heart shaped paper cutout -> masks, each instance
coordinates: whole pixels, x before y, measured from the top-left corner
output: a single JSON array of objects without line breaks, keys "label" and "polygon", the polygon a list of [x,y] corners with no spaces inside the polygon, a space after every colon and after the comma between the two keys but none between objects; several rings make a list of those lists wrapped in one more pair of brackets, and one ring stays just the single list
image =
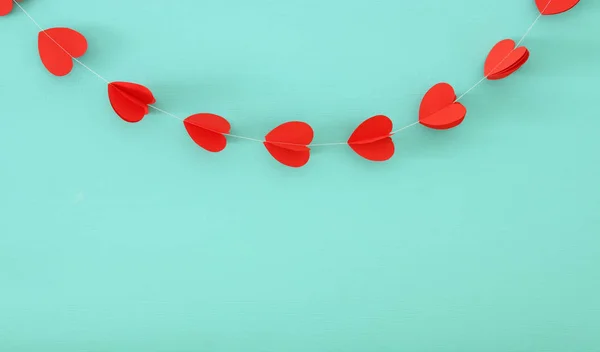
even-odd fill
[{"label": "heart shaped paper cutout", "polygon": [[535,0],[536,5],[539,11],[544,15],[554,15],[562,13],[567,11],[571,9],[578,4],[579,0]]},{"label": "heart shaped paper cutout", "polygon": [[446,83],[439,83],[435,85],[426,93],[421,102],[419,112],[419,122],[423,125],[429,128],[443,130],[453,128],[461,123],[466,115],[466,109],[461,103],[455,102],[456,98],[455,92],[452,86]]},{"label": "heart shaped paper cutout", "polygon": [[87,50],[87,40],[81,33],[69,28],[52,28],[39,32],[38,37],[38,49],[41,60],[43,64],[49,72],[56,76],[64,76],[70,73],[73,67],[73,58],[78,58],[84,55]]},{"label": "heart shaped paper cutout", "polygon": [[527,48],[523,46],[515,48],[515,42],[511,39],[506,39],[497,43],[491,50],[486,59],[484,66],[484,75],[491,80],[495,80],[504,78],[518,70],[529,59],[529,52]]},{"label": "heart shaped paper cutout", "polygon": [[224,118],[214,114],[202,113],[187,117],[184,121],[184,125],[189,135],[196,144],[206,150],[212,152],[219,152],[226,148],[227,142],[226,138],[223,134],[229,134],[231,127],[229,122]]},{"label": "heart shaped paper cutout", "polygon": [[149,113],[149,109],[148,105],[155,103],[155,98],[149,89],[139,84],[126,82],[113,82],[108,84],[108,94],[111,105],[116,114],[125,121],[133,123],[138,122],[143,119],[143,117]]},{"label": "heart shaped paper cutout", "polygon": [[526,50],[523,56],[516,61],[513,66],[509,66],[506,70],[499,72],[487,77],[490,80],[497,80],[502,79],[507,77],[516,71],[528,61],[530,54],[528,50]]},{"label": "heart shaped paper cutout", "polygon": [[391,135],[393,124],[391,120],[386,116],[382,115],[376,115],[362,122],[354,131],[348,140],[348,144],[357,154],[366,159],[372,161],[385,161],[389,159],[394,155],[395,147]]},{"label": "heart shaped paper cutout", "polygon": [[[4,16],[9,14],[12,11],[13,7],[13,0],[0,0],[0,16]],[[23,0],[17,0],[19,2]]]},{"label": "heart shaped paper cutout", "polygon": [[290,121],[280,125],[266,135],[264,144],[269,153],[278,161],[283,164],[290,167],[300,167],[305,165],[310,159],[310,148],[307,146],[312,142],[314,135],[313,129],[306,122]]}]

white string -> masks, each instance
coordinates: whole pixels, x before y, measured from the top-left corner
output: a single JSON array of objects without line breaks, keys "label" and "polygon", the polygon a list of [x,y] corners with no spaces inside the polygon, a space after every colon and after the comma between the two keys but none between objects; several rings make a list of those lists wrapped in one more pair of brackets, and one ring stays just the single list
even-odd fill
[{"label": "white string", "polygon": [[[247,137],[239,135],[229,134],[223,134],[225,135],[234,138],[236,138],[250,141],[262,143],[265,141],[261,139],[250,138],[252,137]],[[279,144],[299,145],[298,144],[288,143],[283,143],[283,142]]]},{"label": "white string", "polygon": [[420,123],[418,120],[410,124],[400,128],[391,132],[392,135],[396,134],[404,130],[414,126]]},{"label": "white string", "polygon": [[153,105],[148,105],[149,107],[154,109],[167,115],[173,118],[177,119],[181,121],[184,121],[184,119],[169,112],[159,108]]},{"label": "white string", "polygon": [[[455,102],[457,102],[474,89],[482,83],[487,77],[488,76],[485,76],[482,78],[466,91],[461,95],[457,98],[456,97]],[[503,59],[502,61],[504,61]]]},{"label": "white string", "polygon": [[[61,49],[66,53],[76,62],[107,84],[111,83],[108,80],[86,65],[78,59],[74,57],[49,35],[46,32],[36,20],[15,0],[13,0],[14,4],[19,7],[22,12],[51,40]],[[482,78],[467,90],[454,101],[457,102],[482,83],[491,73],[496,68],[502,64],[509,56],[512,52],[512,51],[498,63],[490,72],[490,73]],[[515,49],[523,42],[553,0],[549,0],[546,6],[535,19],[515,46]],[[153,105],[147,105],[151,108],[177,120],[184,121],[184,119],[174,114]],[[259,139],[233,134],[223,134],[226,136],[249,141],[263,143],[264,139]],[[333,142],[331,143],[319,143],[307,145],[311,147],[338,146],[347,144],[347,142]],[[390,132],[390,135],[394,135],[419,124],[419,120]],[[296,145],[300,144],[288,143],[283,142],[279,144]]]},{"label": "white string", "polygon": [[548,7],[552,1],[553,0],[550,0],[545,7],[536,18],[532,24],[530,26],[525,33],[517,43],[516,46],[517,47],[522,43],[529,34],[535,25],[541,17],[543,14],[543,13]]}]

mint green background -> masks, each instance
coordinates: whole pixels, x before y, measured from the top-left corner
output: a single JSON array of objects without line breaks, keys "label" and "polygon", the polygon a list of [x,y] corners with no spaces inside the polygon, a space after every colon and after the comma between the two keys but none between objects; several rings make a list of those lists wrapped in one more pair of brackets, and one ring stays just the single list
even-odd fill
[{"label": "mint green background", "polygon": [[[18,11],[0,20],[0,352],[24,352],[343,351],[452,351],[463,352],[600,351],[600,188],[598,86],[600,75],[600,1],[584,0],[564,15],[542,18],[526,41],[532,57],[522,70],[504,81],[484,83],[463,100],[469,113],[461,127],[443,132],[416,127],[396,137],[397,154],[389,163],[373,164],[358,158],[346,146],[315,150],[308,166],[299,170],[282,167],[258,144],[234,140],[223,153],[211,155],[193,145],[180,123],[156,112],[134,126],[121,121],[111,112],[103,83],[80,66],[65,78],[54,78],[43,69],[36,52],[37,29]],[[62,1],[27,0],[23,4],[43,26],[70,26],[85,34],[91,46],[83,61],[109,79],[144,83],[153,90],[161,107],[182,116],[205,111],[221,114],[232,122],[233,132],[259,138],[279,123],[299,118],[314,126],[318,143],[345,140],[359,122],[373,114],[388,114],[398,127],[414,122],[422,93],[435,83],[446,80],[462,93],[481,77],[484,57],[495,42],[508,37],[518,39],[537,15],[533,1],[428,0],[408,2],[393,0],[222,0],[150,1],[146,0]]]}]

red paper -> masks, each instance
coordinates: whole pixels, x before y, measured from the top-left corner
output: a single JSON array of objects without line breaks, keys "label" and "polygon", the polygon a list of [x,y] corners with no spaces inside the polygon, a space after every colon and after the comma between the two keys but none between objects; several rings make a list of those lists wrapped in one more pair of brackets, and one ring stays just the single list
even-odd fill
[{"label": "red paper", "polygon": [[78,58],[84,55],[87,50],[87,40],[81,33],[69,28],[52,28],[39,32],[38,37],[38,48],[40,57],[43,64],[50,73],[57,76],[65,76],[73,69],[73,62],[72,57]]},{"label": "red paper", "polygon": [[455,102],[456,95],[452,86],[446,83],[438,83],[427,92],[422,100],[419,111],[419,122],[423,125],[430,128],[443,130],[453,128],[461,123],[466,115],[466,109],[462,104]]},{"label": "red paper", "polygon": [[229,122],[224,118],[217,115],[206,113],[201,113],[190,116],[184,120],[184,125],[188,133],[194,142],[199,146],[210,152],[219,152],[226,148],[227,141],[224,134],[229,134],[231,128]]},{"label": "red paper", "polygon": [[108,84],[108,94],[111,105],[116,114],[124,120],[132,123],[139,122],[143,117],[149,113],[149,109],[148,105],[155,103],[155,99],[150,90],[143,86],[138,84],[125,82],[113,82]]},{"label": "red paper", "polygon": [[529,59],[529,52],[527,48],[522,46],[515,49],[515,42],[511,39],[506,39],[497,43],[490,51],[484,65],[484,75],[491,80],[498,80],[506,77],[518,70]]},{"label": "red paper", "polygon": [[312,142],[314,134],[313,130],[307,123],[296,121],[292,121],[281,124],[266,135],[264,144],[269,153],[278,161],[286,166],[295,167],[300,167],[305,165],[310,159],[310,148],[307,146]]},{"label": "red paper", "polygon": [[357,127],[348,140],[349,146],[359,155],[367,160],[376,161],[385,161],[389,159],[393,156],[395,149],[394,144],[391,138],[391,134],[393,126],[392,122],[387,116],[381,115],[377,115],[366,120]]},{"label": "red paper", "polygon": [[544,15],[552,15],[559,14],[565,12],[569,10],[578,4],[579,0],[535,0],[537,6],[540,12]]},{"label": "red paper", "polygon": [[[0,0],[0,16],[4,16],[9,14],[12,11],[13,7],[13,0]],[[23,0],[17,0],[19,2]]]}]

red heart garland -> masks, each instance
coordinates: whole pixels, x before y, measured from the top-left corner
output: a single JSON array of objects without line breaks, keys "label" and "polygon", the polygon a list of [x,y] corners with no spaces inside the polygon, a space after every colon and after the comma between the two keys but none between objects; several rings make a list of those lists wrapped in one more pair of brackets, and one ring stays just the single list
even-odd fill
[{"label": "red heart garland", "polygon": [[536,5],[539,11],[544,15],[554,15],[562,13],[567,11],[571,9],[578,4],[579,0],[535,0]]},{"label": "red heart garland", "polygon": [[419,122],[423,125],[430,128],[443,130],[453,128],[461,123],[466,115],[466,109],[462,104],[455,102],[456,95],[452,86],[446,83],[439,83],[435,85],[426,93],[421,102],[419,112]]},{"label": "red heart garland", "polygon": [[[4,16],[9,14],[12,11],[13,7],[13,0],[0,0],[0,16]],[[23,0],[17,0],[19,2]]]},{"label": "red heart garland", "polygon": [[143,119],[143,117],[149,113],[149,109],[148,105],[155,103],[155,99],[150,90],[143,86],[138,84],[125,82],[113,82],[108,84],[108,94],[111,105],[116,114],[125,121],[133,123],[138,122]]},{"label": "red heart garland", "polygon": [[366,159],[372,161],[385,161],[389,159],[394,155],[395,147],[391,137],[393,125],[392,121],[387,116],[381,115],[376,115],[362,122],[354,131],[348,140],[348,144],[357,154]]},{"label": "red heart garland", "polygon": [[307,123],[296,121],[292,121],[281,124],[266,135],[264,144],[269,153],[278,161],[283,164],[290,167],[300,167],[305,165],[310,159],[310,148],[307,146],[312,142],[314,135],[313,129]]},{"label": "red heart garland", "polygon": [[87,40],[81,33],[69,28],[52,28],[39,32],[38,37],[38,49],[41,60],[43,64],[49,72],[56,76],[65,76],[73,69],[73,62],[72,57],[77,58],[83,56],[87,50]]},{"label": "red heart garland", "polygon": [[511,39],[506,39],[497,43],[491,50],[486,59],[484,66],[484,75],[490,80],[495,80],[502,79],[517,71],[520,67],[526,63],[529,57],[529,52],[527,48],[522,46],[515,49],[515,42]]},{"label": "red heart garland", "polygon": [[199,146],[210,152],[219,152],[226,148],[227,141],[224,134],[229,134],[231,127],[229,122],[224,118],[217,115],[206,113],[202,113],[187,117],[184,121],[184,125],[188,133],[194,142]]}]

